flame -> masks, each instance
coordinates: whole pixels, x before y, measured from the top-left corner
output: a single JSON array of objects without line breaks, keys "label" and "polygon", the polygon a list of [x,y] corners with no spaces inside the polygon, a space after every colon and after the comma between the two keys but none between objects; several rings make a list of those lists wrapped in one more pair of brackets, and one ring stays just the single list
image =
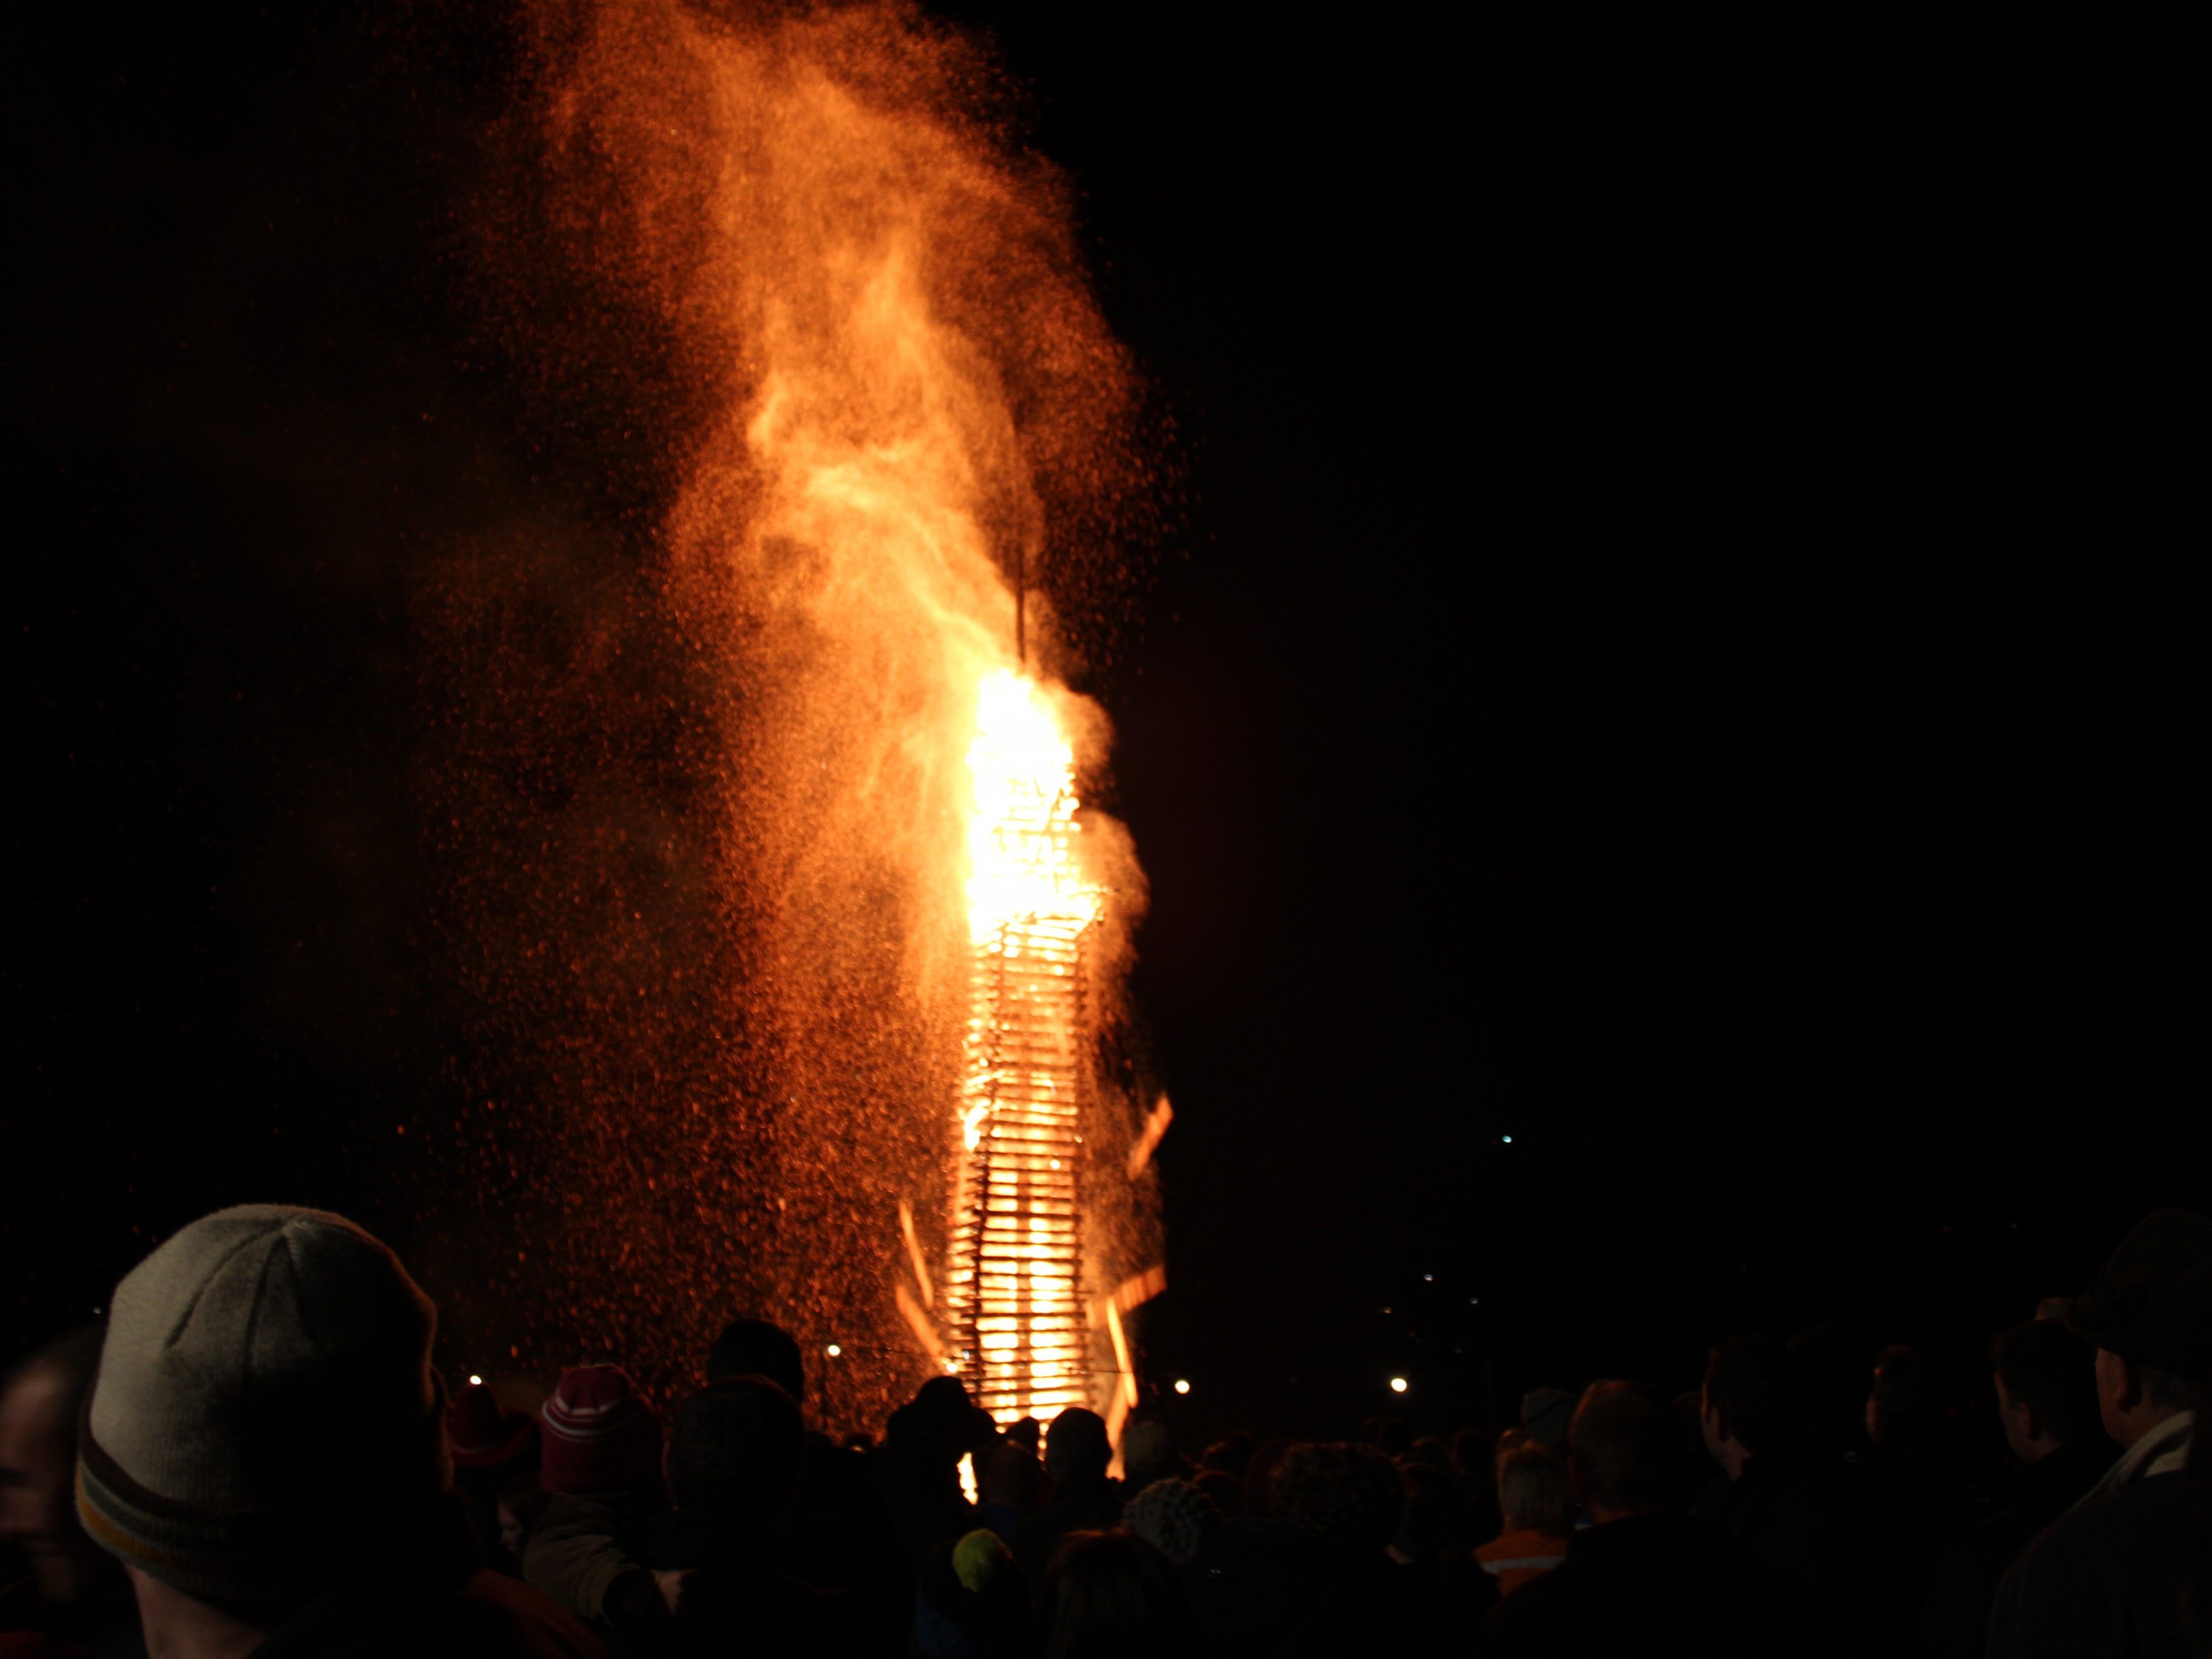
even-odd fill
[{"label": "flame", "polygon": [[1011,924],[1052,921],[1081,928],[1098,915],[1098,892],[1077,869],[1073,844],[1079,828],[1073,784],[1073,752],[1034,682],[1003,668],[984,676],[979,689],[976,735],[966,758],[973,780],[974,801],[968,836],[970,871],[966,885],[971,940],[982,945]]},{"label": "flame", "polygon": [[975,735],[966,756],[973,788],[966,888],[973,967],[965,1077],[960,1113],[964,1159],[956,1202],[948,1295],[965,1373],[982,1404],[1004,1425],[1027,1414],[1046,1417],[1088,1398],[1077,1176],[1083,1082],[1080,941],[1100,910],[1101,893],[1079,866],[1073,749],[1036,683],[1008,670],[986,673],[978,687]]},{"label": "flame", "polygon": [[[683,471],[667,524],[672,586],[702,679],[729,688],[711,714],[729,763],[702,866],[725,870],[732,988],[711,1029],[746,1034],[727,1094],[769,1122],[732,1121],[728,1144],[777,1147],[772,1206],[702,1203],[701,1213],[739,1215],[757,1295],[791,1324],[849,1332],[853,1353],[900,1352],[957,1374],[1001,1419],[1093,1401],[1089,1298],[1122,1271],[1109,1218],[1150,1201],[1116,1179],[1086,1213],[1077,1186],[1092,1046],[1139,884],[1116,825],[1081,811],[1075,779],[1105,726],[1049,673],[1060,558],[1096,559],[1139,472],[1124,451],[1135,384],[1091,291],[1064,190],[1036,159],[1009,147],[988,104],[986,50],[899,0],[809,6],[592,0],[535,8],[549,177],[548,225],[578,241],[632,329],[605,367],[645,364],[630,393],[650,404],[665,373],[684,394],[664,452]],[[953,1159],[952,1227],[939,1273],[889,1195],[909,1190],[921,1134]],[[854,1364],[836,1367],[830,1415],[876,1419],[911,1383]]]}]

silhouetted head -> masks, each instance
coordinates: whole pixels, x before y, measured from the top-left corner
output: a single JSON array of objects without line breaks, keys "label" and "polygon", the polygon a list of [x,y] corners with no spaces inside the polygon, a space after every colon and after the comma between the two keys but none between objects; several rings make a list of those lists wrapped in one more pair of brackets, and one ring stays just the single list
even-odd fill
[{"label": "silhouetted head", "polygon": [[2100,1433],[2093,1348],[2058,1321],[2037,1319],[2022,1322],[1995,1338],[1991,1348],[1993,1379],[2008,1443],[2023,1462],[2031,1463],[2061,1446],[2092,1437]]},{"label": "silhouetted head", "polygon": [[1673,1507],[1687,1498],[1689,1454],[1684,1429],[1668,1401],[1653,1390],[1628,1382],[1607,1382],[1592,1385],[1584,1394],[1573,1417],[1569,1433],[1570,1470],[1575,1484],[1594,1518],[1601,1520]]},{"label": "silhouetted head", "polygon": [[1726,1464],[1731,1448],[1741,1455],[1769,1454],[1794,1447],[1804,1437],[1809,1400],[1808,1377],[1803,1362],[1784,1345],[1761,1335],[1748,1334],[1730,1338],[1711,1350],[1704,1384],[1702,1419],[1707,1449]]},{"label": "silhouetted head", "polygon": [[1504,1524],[1508,1530],[1529,1530],[1556,1537],[1568,1537],[1571,1528],[1573,1494],[1565,1459],[1532,1441],[1517,1446],[1499,1459],[1498,1469],[1498,1495]]},{"label": "silhouetted head", "polygon": [[78,1601],[114,1569],[83,1531],[76,1510],[75,1488],[79,1424],[97,1371],[103,1332],[97,1324],[80,1328],[40,1349],[15,1370],[0,1389],[0,1539],[18,1547],[29,1560],[43,1602],[58,1607]]},{"label": "silhouetted head", "polygon": [[1121,1532],[1071,1534],[1054,1555],[1040,1605],[1044,1634],[1043,1659],[1183,1659],[1195,1651],[1195,1632],[1186,1594],[1172,1567],[1158,1549],[1141,1537]]},{"label": "silhouetted head", "polygon": [[1045,1468],[1057,1486],[1073,1486],[1104,1480],[1113,1454],[1103,1419],[1097,1413],[1081,1407],[1070,1407],[1061,1411],[1052,1421],[1045,1439]]},{"label": "silhouetted head", "polygon": [[1405,1498],[1398,1468],[1376,1449],[1359,1445],[1328,1443],[1292,1445],[1275,1468],[1270,1482],[1269,1502],[1272,1518],[1335,1548],[1353,1552],[1377,1551],[1388,1545],[1397,1530]]},{"label": "silhouetted head", "polygon": [[1867,1436],[1875,1445],[1899,1445],[1918,1438],[1929,1432],[1940,1415],[1940,1403],[1932,1367],[1919,1352],[1904,1344],[1884,1348],[1877,1358],[1865,1407]]},{"label": "silhouetted head", "polygon": [[778,1326],[766,1321],[749,1317],[734,1320],[725,1328],[711,1346],[708,1360],[708,1379],[710,1383],[738,1376],[761,1376],[775,1382],[797,1404],[805,1399],[804,1366],[797,1340]]},{"label": "silhouetted head", "polygon": [[781,1387],[764,1377],[749,1376],[717,1382],[689,1398],[678,1412],[667,1452],[667,1476],[676,1504],[688,1512],[761,1528],[773,1522],[792,1501],[803,1456],[804,1429],[798,1407]]}]

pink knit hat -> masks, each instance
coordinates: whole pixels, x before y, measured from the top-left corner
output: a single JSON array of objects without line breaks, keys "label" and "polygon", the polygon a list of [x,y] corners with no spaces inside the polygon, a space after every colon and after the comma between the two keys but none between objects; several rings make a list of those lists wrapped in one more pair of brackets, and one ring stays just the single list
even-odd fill
[{"label": "pink knit hat", "polygon": [[662,1429],[657,1413],[638,1396],[628,1375],[617,1366],[595,1365],[568,1370],[543,1408],[543,1463],[540,1485],[548,1492],[579,1493],[635,1492],[658,1486],[662,1476]]}]

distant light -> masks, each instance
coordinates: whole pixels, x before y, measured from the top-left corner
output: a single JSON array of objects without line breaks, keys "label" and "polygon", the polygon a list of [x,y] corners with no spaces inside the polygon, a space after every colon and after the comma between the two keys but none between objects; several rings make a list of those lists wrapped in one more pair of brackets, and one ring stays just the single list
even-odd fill
[{"label": "distant light", "polygon": [[1389,1381],[1389,1388],[1395,1393],[1402,1394],[1407,1391],[1408,1386],[1407,1380],[1402,1376],[1393,1376]]},{"label": "distant light", "polygon": [[1174,1391],[1180,1395],[1186,1395],[1189,1394],[1191,1386],[1188,1379],[1176,1379],[1174,1383]]},{"label": "distant light", "polygon": [[1472,1297],[1469,1300],[1469,1306],[1479,1306],[1479,1298]]},{"label": "distant light", "polygon": [[828,1345],[825,1351],[828,1357],[834,1358],[841,1356],[842,1352],[841,1345],[833,1342]]},{"label": "distant light", "polygon": [[1423,1273],[1423,1279],[1424,1282],[1433,1283],[1435,1277],[1433,1273]]},{"label": "distant light", "polygon": [[471,1374],[467,1380],[471,1386],[481,1386],[483,1382],[481,1376]]},{"label": "distant light", "polygon": [[1508,1134],[1501,1137],[1502,1143],[1507,1145],[1512,1144],[1513,1139],[1512,1135]]}]

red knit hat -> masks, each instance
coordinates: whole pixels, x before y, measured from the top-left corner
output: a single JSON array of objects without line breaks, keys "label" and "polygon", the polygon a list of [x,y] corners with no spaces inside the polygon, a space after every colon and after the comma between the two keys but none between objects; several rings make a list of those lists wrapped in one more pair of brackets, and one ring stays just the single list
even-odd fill
[{"label": "red knit hat", "polygon": [[628,1375],[616,1365],[594,1365],[566,1370],[543,1410],[544,1440],[541,1484],[548,1492],[581,1493],[632,1492],[657,1486],[662,1476],[662,1431],[658,1415],[636,1393]]},{"label": "red knit hat", "polygon": [[473,1382],[465,1386],[453,1399],[447,1412],[446,1434],[456,1468],[489,1468],[501,1465],[526,1450],[538,1436],[538,1423],[526,1413],[503,1409],[490,1385]]}]

